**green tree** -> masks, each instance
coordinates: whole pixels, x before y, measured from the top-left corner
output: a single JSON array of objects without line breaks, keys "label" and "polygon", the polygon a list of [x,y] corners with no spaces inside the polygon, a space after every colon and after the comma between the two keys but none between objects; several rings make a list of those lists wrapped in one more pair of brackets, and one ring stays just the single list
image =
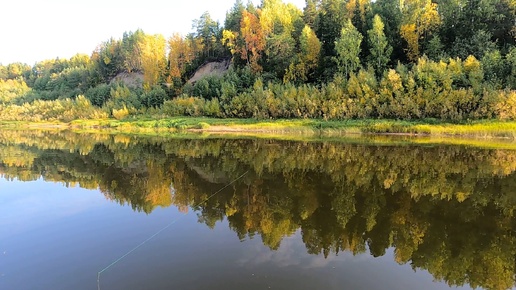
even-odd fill
[{"label": "green tree", "polygon": [[[446,50],[450,51],[452,57],[458,56],[464,59],[471,54],[480,59],[486,51],[482,46],[471,45],[477,41],[471,41],[472,37],[476,35],[476,39],[483,34],[482,38],[485,45],[491,46],[495,45],[497,49],[501,50],[507,46],[512,46],[515,44],[514,31],[516,7],[516,3],[512,0],[499,0],[495,1],[477,0],[437,0],[442,21],[442,24],[439,28],[439,34]],[[481,49],[480,53],[476,50]]]},{"label": "green tree", "polygon": [[226,17],[224,23],[224,29],[230,31],[239,31],[240,27],[240,23],[242,18],[242,14],[245,9],[245,8],[241,0],[236,0],[232,8],[226,13]]},{"label": "green tree", "polygon": [[267,70],[274,74],[278,79],[282,79],[286,71],[289,66],[293,61],[294,54],[295,48],[295,41],[289,33],[285,33],[271,35],[267,40],[266,48],[267,62]]},{"label": "green tree", "polygon": [[403,48],[403,41],[399,32],[401,26],[402,20],[402,15],[400,11],[399,1],[385,0],[377,0],[372,3],[372,10],[374,14],[378,14],[381,18],[385,25],[384,32],[389,43],[389,45],[393,47],[393,51],[392,56],[393,62],[399,61],[406,62],[406,55]]},{"label": "green tree", "polygon": [[375,15],[373,21],[373,25],[372,29],[368,30],[368,39],[370,52],[369,59],[370,63],[373,67],[375,71],[377,76],[379,76],[383,73],[386,68],[387,64],[390,60],[390,56],[392,52],[392,47],[388,43],[387,39],[384,33],[384,25],[382,20],[379,15]]},{"label": "green tree", "polygon": [[194,20],[192,25],[195,32],[195,38],[200,39],[203,47],[203,56],[208,58],[216,56],[220,51],[220,40],[222,31],[221,31],[219,23],[211,18],[209,12],[204,12],[198,20]]},{"label": "green tree", "polygon": [[127,72],[142,72],[141,53],[139,44],[145,36],[145,33],[140,29],[134,32],[124,32],[123,37],[121,41],[121,46],[123,58],[124,67]]},{"label": "green tree", "polygon": [[338,64],[339,70],[340,72],[344,73],[345,76],[349,76],[350,73],[355,71],[360,65],[360,59],[359,57],[361,44],[363,37],[353,25],[349,19],[345,24],[341,31],[341,35],[335,42],[335,49],[338,55],[335,59]]},{"label": "green tree", "polygon": [[305,6],[303,12],[303,19],[306,24],[311,28],[314,29],[318,11],[317,5],[319,1],[315,0],[305,0]]},{"label": "green tree", "polygon": [[319,72],[322,78],[327,80],[331,79],[337,70],[336,64],[334,59],[337,55],[335,48],[335,41],[339,38],[343,25],[346,21],[346,14],[345,1],[341,0],[322,0],[318,14],[315,22],[316,26],[315,32],[322,45],[321,50],[321,65],[319,66],[322,71]]},{"label": "green tree", "polygon": [[102,82],[108,82],[116,76],[120,72],[124,71],[124,58],[122,49],[120,41],[113,38],[107,41],[102,43],[93,53],[91,58],[95,66],[95,70],[99,75]]}]

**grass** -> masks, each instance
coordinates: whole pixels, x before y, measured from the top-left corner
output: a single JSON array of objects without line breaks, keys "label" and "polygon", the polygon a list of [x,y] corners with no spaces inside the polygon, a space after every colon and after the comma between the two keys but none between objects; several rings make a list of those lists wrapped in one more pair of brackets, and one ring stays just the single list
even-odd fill
[{"label": "grass", "polygon": [[390,145],[417,144],[428,146],[441,144],[480,147],[498,149],[516,149],[516,122],[490,121],[485,120],[460,123],[456,124],[432,119],[412,121],[386,120],[374,120],[370,119],[334,121],[294,119],[290,120],[219,119],[211,118],[180,117],[157,119],[146,117],[136,117],[120,120],[111,119],[93,120],[77,120],[69,123],[57,122],[30,122],[0,121],[0,129],[67,130],[80,133],[122,134],[129,135],[156,136],[168,138],[258,138],[309,142],[314,141],[328,141]]},{"label": "grass", "polygon": [[26,122],[4,121],[0,122],[0,128],[41,128],[70,129],[74,130],[85,129],[134,133],[159,133],[185,131],[223,134],[286,134],[340,136],[350,134],[392,134],[438,136],[451,136],[516,139],[516,121],[481,120],[458,123],[452,123],[431,119],[412,121],[390,120],[376,120],[372,119],[332,121],[305,119],[275,120],[239,119],[224,119],[197,117],[177,117],[158,119],[154,119],[150,117],[131,117],[121,120],[112,119],[92,120],[77,120],[69,123],[57,122]]}]

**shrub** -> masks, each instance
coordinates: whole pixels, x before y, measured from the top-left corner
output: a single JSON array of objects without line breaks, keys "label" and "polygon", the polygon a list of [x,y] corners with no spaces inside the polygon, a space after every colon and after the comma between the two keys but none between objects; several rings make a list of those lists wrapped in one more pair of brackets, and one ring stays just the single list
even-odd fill
[{"label": "shrub", "polygon": [[19,121],[23,120],[30,121],[50,121],[59,120],[68,122],[77,119],[90,119],[107,118],[108,116],[104,111],[92,105],[90,101],[84,96],[80,95],[75,100],[67,99],[50,101],[36,100],[31,103],[25,103],[21,105],[7,105],[0,110],[0,119],[3,120]]},{"label": "shrub", "polygon": [[165,102],[162,109],[163,114],[170,116],[202,116],[204,113],[204,109],[206,101],[202,98],[190,97],[184,95],[180,97],[172,100],[170,100]]},{"label": "shrub", "polygon": [[513,90],[509,91],[503,91],[501,94],[499,103],[497,105],[498,117],[503,120],[516,120],[516,92]]},{"label": "shrub", "polygon": [[210,127],[210,125],[208,123],[204,122],[200,122],[199,124],[198,122],[197,128],[200,129],[206,129]]},{"label": "shrub", "polygon": [[129,111],[125,105],[124,106],[121,110],[113,109],[112,113],[113,117],[114,117],[118,120],[119,120],[123,119],[129,115]]}]

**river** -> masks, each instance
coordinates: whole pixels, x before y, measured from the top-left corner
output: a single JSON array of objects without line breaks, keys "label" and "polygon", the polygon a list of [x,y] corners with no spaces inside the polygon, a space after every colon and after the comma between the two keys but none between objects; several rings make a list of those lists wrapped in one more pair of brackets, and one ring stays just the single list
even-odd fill
[{"label": "river", "polygon": [[508,289],[515,286],[516,228],[516,150],[503,147],[477,146],[460,143],[453,145],[404,137],[280,140],[253,138],[194,136],[139,136],[28,130],[24,131],[4,130],[0,135],[0,289],[297,289]]}]

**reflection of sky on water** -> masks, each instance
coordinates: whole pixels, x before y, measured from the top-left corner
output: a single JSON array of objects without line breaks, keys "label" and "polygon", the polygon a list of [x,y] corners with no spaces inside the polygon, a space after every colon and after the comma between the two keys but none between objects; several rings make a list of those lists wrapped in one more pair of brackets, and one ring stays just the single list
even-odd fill
[{"label": "reflection of sky on water", "polygon": [[[241,265],[247,265],[251,264],[256,265],[271,263],[279,267],[285,267],[294,266],[308,269],[326,267],[331,265],[338,261],[353,259],[367,259],[372,257],[368,255],[362,255],[355,257],[349,252],[341,253],[338,256],[330,255],[326,258],[321,255],[299,255],[299,253],[306,252],[306,248],[302,242],[300,234],[298,230],[293,236],[284,238],[281,242],[280,248],[276,251],[271,251],[267,248],[257,243],[252,245],[238,262]],[[259,240],[259,237],[254,238]]]},{"label": "reflection of sky on water", "polygon": [[0,220],[0,236],[10,234],[10,235],[30,230],[46,223],[64,218],[68,216],[72,216],[92,208],[101,206],[106,204],[105,199],[100,193],[76,187],[72,187],[66,188],[66,193],[63,192],[64,186],[59,183],[51,183],[40,180],[28,182],[9,181],[0,178],[0,212],[2,216]]},{"label": "reflection of sky on water", "polygon": [[319,275],[315,279],[323,277],[326,289],[457,289],[470,289],[470,287],[450,287],[444,283],[433,280],[431,275],[426,271],[419,270],[415,271],[408,265],[398,265],[395,261],[393,248],[387,250],[384,256],[376,258],[366,253],[355,256],[350,252],[342,252],[337,255],[331,254],[326,258],[322,255],[311,255],[306,253],[306,247],[302,241],[300,230],[295,235],[283,239],[280,248],[276,251],[271,251],[260,243],[252,243],[238,260],[237,264],[241,267],[259,267],[282,270],[282,267],[287,273],[293,269],[302,272],[304,276]]}]

